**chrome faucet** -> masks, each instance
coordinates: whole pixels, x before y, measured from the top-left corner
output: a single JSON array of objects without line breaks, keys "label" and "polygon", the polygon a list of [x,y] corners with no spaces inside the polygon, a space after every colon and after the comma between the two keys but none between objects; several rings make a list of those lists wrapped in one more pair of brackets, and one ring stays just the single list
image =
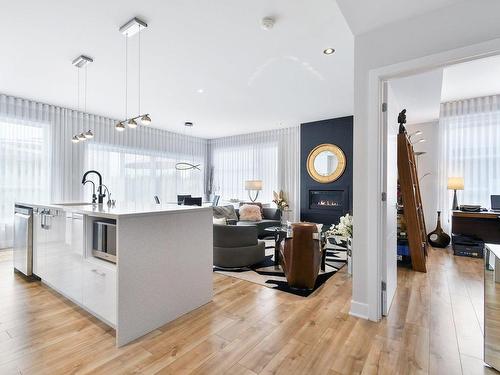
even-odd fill
[{"label": "chrome faucet", "polygon": [[98,203],[101,204],[103,203],[103,198],[104,200],[105,195],[102,188],[103,186],[102,181],[102,177],[100,173],[94,170],[90,170],[86,172],[85,172],[82,179],[82,184],[84,184],[88,181],[86,179],[87,175],[92,173],[97,175],[98,177]]},{"label": "chrome faucet", "polygon": [[111,199],[111,194],[107,186],[103,184],[100,185],[105,188],[108,196],[107,205],[109,206],[113,206],[115,205],[115,201]]},{"label": "chrome faucet", "polygon": [[91,183],[92,185],[93,192],[92,197],[92,202],[93,204],[97,203],[96,200],[97,202],[97,197],[95,191],[95,184],[94,182],[90,180],[86,180],[83,184]]}]

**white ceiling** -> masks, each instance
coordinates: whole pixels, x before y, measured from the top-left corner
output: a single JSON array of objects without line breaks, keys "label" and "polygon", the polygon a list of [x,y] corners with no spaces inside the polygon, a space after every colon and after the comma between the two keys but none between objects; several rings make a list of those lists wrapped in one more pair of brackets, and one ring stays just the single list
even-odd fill
[{"label": "white ceiling", "polygon": [[443,76],[443,68],[390,81],[390,85],[397,100],[397,104],[402,108],[398,110],[407,109],[407,120],[408,124],[417,124],[429,122],[439,119],[440,109],[441,95]]},{"label": "white ceiling", "polygon": [[443,78],[443,87],[441,101],[446,102],[468,98],[472,98],[500,94],[500,56],[495,56],[487,58],[475,60],[468,62],[455,65],[445,68]]},{"label": "white ceiling", "polygon": [[[71,66],[71,60],[83,52],[96,60],[88,69],[88,90],[87,111],[115,118],[124,118],[124,37],[117,31],[120,26],[134,16],[142,18],[150,25],[142,34],[142,111],[151,114],[154,126],[180,132],[184,131],[182,124],[187,120],[196,123],[191,134],[210,138],[295,125],[304,122],[353,114],[353,36],[334,0],[257,0],[242,2],[231,0],[196,1],[192,0],[151,1],[115,0],[62,1],[52,0],[6,1],[2,6],[2,21],[0,25],[0,43],[3,53],[0,62],[0,90],[4,93],[71,108],[77,107],[76,69]],[[129,60],[129,113],[137,113],[137,55],[131,53]],[[272,14],[277,20],[275,27],[267,32],[259,27],[261,18]],[[327,47],[334,47],[338,52],[328,57],[321,52]],[[129,42],[129,51],[137,51],[136,37]]]},{"label": "white ceiling", "polygon": [[500,94],[500,55],[491,57],[473,60],[468,62],[452,65],[444,68],[402,78],[391,80],[390,84],[399,106],[408,110],[407,119],[409,124],[416,124],[434,121],[439,119],[440,103]]},{"label": "white ceiling", "polygon": [[353,33],[356,35],[362,34],[382,26],[423,14],[455,4],[465,0],[337,0],[338,3]]}]

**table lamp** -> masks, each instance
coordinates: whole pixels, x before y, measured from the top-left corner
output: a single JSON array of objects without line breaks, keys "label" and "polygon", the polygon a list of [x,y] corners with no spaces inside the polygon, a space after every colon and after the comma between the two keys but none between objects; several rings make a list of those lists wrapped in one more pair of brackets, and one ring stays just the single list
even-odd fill
[{"label": "table lamp", "polygon": [[[262,189],[263,183],[262,185],[262,180],[248,180],[246,181],[245,182],[245,188],[248,192],[249,197],[252,202],[254,202],[257,200],[259,193]],[[254,198],[252,198],[252,192],[256,193],[255,194]]]},{"label": "table lamp", "polygon": [[457,198],[457,190],[464,190],[464,178],[462,177],[449,177],[448,180],[448,190],[454,190],[454,197],[452,207],[453,210],[458,210],[459,208]]}]

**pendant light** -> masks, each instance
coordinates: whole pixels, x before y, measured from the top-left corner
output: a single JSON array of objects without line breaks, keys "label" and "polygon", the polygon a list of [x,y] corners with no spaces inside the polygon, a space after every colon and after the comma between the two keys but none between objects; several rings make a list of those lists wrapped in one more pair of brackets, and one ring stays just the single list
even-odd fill
[{"label": "pendant light", "polygon": [[[125,37],[125,120],[118,122],[115,126],[115,130],[122,132],[126,129],[125,124],[129,128],[133,129],[137,128],[139,124],[137,120],[139,120],[140,124],[146,126],[151,124],[151,118],[149,114],[141,114],[141,54],[141,31],[145,28],[147,28],[147,24],[143,21],[135,17],[119,28],[119,30]],[[128,38],[129,38],[136,34],[138,34],[138,111],[139,115],[128,118],[128,112],[127,108],[128,104]]]},{"label": "pendant light", "polygon": [[[179,171],[194,170],[201,170],[200,168],[200,164],[194,164],[194,154],[192,158],[193,162],[177,162],[175,166],[175,169]],[[193,127],[193,123],[191,122],[185,122],[184,124],[185,128],[191,128]],[[185,136],[187,137],[187,133]]]},{"label": "pendant light", "polygon": [[[77,98],[78,102],[77,107],[77,123],[79,122],[80,112],[80,70],[84,68],[84,105],[83,112],[82,116],[86,116],[87,108],[86,109],[87,95],[87,70],[88,64],[92,63],[93,59],[89,57],[84,55],[80,55],[72,61],[72,65],[77,68],[77,91],[78,89]],[[83,142],[94,137],[93,133],[90,129],[74,135],[71,140],[74,144],[75,143]]]}]

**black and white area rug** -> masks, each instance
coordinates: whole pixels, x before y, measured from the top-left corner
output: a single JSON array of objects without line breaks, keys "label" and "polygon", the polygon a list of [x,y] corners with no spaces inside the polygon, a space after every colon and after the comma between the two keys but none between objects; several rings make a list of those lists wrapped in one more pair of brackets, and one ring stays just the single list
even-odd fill
[{"label": "black and white area rug", "polygon": [[307,297],[320,287],[346,264],[347,260],[347,250],[345,241],[339,241],[332,237],[327,239],[327,244],[325,245],[326,253],[325,271],[320,271],[314,289],[310,290],[300,290],[289,287],[285,276],[281,268],[275,268],[274,263],[274,240],[266,240],[266,258],[262,263],[249,267],[234,269],[227,269],[216,267],[213,268],[214,272],[228,276],[241,279],[271,288],[304,297]]}]

